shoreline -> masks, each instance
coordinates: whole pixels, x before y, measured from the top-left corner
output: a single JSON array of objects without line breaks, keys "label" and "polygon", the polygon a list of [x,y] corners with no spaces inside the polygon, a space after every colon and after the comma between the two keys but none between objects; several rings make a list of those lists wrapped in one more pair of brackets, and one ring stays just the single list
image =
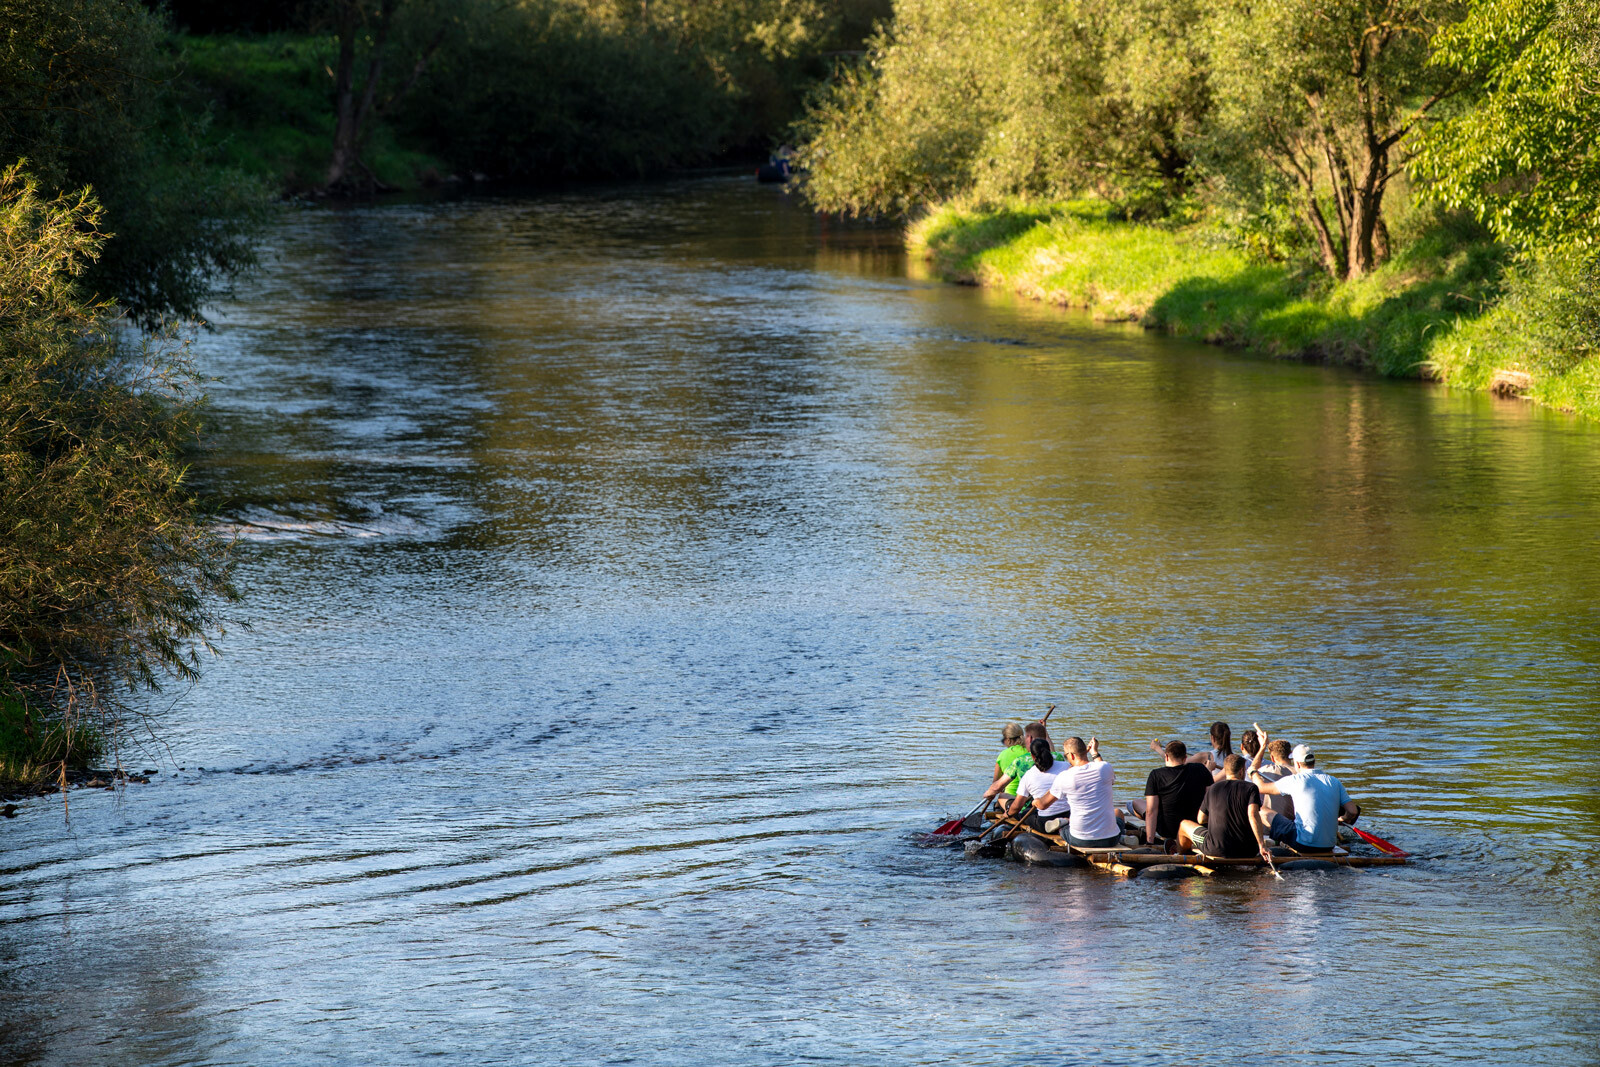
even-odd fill
[{"label": "shoreline", "polygon": [[1085,310],[1102,322],[1136,322],[1146,329],[1267,357],[1355,367],[1390,377],[1409,377],[1526,401],[1584,418],[1600,418],[1600,356],[1590,356],[1558,374],[1508,349],[1512,332],[1498,303],[1508,258],[1497,245],[1437,228],[1410,240],[1392,259],[1364,278],[1337,282],[1296,277],[1285,266],[1249,257],[1197,225],[1173,227],[1113,220],[1104,201],[1070,201],[977,208],[958,203],[943,204],[906,228],[906,254],[925,261],[933,278],[947,282],[1007,290],[1039,302]]},{"label": "shoreline", "polygon": [[[119,768],[89,768],[66,771],[66,790],[97,789],[113,790],[131,784],[149,784],[151,776],[158,774],[159,770],[147,769],[137,773]],[[59,777],[45,782],[0,781],[0,817],[15,818],[17,802],[60,794],[64,791]]]}]

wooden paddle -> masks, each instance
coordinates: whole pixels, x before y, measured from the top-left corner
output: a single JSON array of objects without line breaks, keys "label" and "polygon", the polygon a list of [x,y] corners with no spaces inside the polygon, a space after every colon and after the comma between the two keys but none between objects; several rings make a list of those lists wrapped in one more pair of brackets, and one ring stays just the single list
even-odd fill
[{"label": "wooden paddle", "polygon": [[1279,881],[1284,881],[1283,876],[1277,869],[1270,849],[1263,847],[1261,851],[1268,863],[1269,868],[1275,879]]},{"label": "wooden paddle", "polygon": [[[947,836],[958,834],[969,818],[983,809],[991,798],[985,795],[975,807],[964,816],[950,820],[942,824],[932,832],[932,835]],[[1046,714],[1038,721],[1042,724],[1048,719],[1057,706],[1052,703],[1047,710]]]},{"label": "wooden paddle", "polygon": [[[1001,844],[1009,840],[1021,825],[1021,821],[1032,807],[1032,801],[1028,800],[1023,806],[1017,817],[1018,822],[1001,840]],[[980,841],[991,834],[998,828],[1008,824],[1003,820],[1007,817],[996,817],[979,837]]]}]

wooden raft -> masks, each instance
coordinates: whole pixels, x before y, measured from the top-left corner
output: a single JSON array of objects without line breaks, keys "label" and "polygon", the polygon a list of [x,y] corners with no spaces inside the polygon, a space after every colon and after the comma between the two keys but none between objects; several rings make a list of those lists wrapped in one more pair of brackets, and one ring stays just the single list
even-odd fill
[{"label": "wooden raft", "polygon": [[[1098,869],[1125,876],[1136,874],[1140,868],[1166,864],[1192,867],[1201,873],[1208,875],[1221,868],[1267,868],[1267,862],[1258,856],[1239,858],[1210,857],[1197,853],[1170,854],[1143,846],[1117,846],[1106,848],[1085,848],[1069,844],[1061,834],[1023,827],[1020,831],[1045,840],[1055,849],[1068,852],[1083,859]],[[1332,853],[1299,853],[1278,859],[1279,864],[1309,859],[1356,868],[1401,865],[1408,863],[1408,857],[1387,855],[1355,855],[1337,846]],[[1015,818],[1002,815],[989,824],[1017,827],[1025,816]]]}]

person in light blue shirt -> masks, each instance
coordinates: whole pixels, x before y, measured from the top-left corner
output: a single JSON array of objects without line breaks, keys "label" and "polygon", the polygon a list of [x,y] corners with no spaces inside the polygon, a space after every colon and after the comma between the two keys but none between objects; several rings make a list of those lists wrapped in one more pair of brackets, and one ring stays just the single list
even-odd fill
[{"label": "person in light blue shirt", "polygon": [[1339,779],[1315,769],[1316,758],[1307,745],[1301,744],[1291,750],[1289,758],[1294,773],[1270,782],[1259,773],[1260,755],[1268,749],[1267,733],[1256,727],[1262,744],[1250,763],[1250,777],[1264,796],[1283,795],[1294,801],[1294,815],[1292,819],[1263,807],[1260,814],[1265,831],[1280,844],[1302,851],[1329,852],[1337,845],[1339,823],[1353,825],[1361,812]]}]

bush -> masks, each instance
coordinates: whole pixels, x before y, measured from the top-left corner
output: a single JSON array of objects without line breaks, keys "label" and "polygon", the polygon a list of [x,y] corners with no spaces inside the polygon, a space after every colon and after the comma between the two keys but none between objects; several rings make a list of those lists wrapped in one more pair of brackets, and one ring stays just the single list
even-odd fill
[{"label": "bush", "polygon": [[204,115],[185,115],[170,91],[177,68],[160,19],[135,0],[0,0],[0,139],[0,165],[26,158],[31,173],[46,190],[65,190],[93,186],[107,229],[117,237],[92,263],[83,280],[95,292],[118,301],[138,324],[150,329],[172,318],[195,319],[217,283],[226,283],[254,265],[253,238],[266,213],[266,188],[222,165],[206,148]]},{"label": "bush", "polygon": [[871,42],[866,62],[844,69],[817,97],[801,127],[807,194],[821,209],[840,212],[908,214],[952,196],[1053,198],[1093,192],[1144,218],[1165,213],[1187,188],[1190,148],[1208,101],[1194,32],[1199,8],[1182,0],[1142,0],[1122,6],[1051,0],[1021,0],[1008,4],[985,4],[964,0],[897,0],[894,25]]},{"label": "bush", "polygon": [[85,722],[79,717],[65,717],[54,709],[33,708],[20,694],[0,692],[0,791],[36,790],[59,778],[62,773],[86,769],[105,756],[107,746],[103,732],[93,723]]},{"label": "bush", "polygon": [[127,341],[110,306],[85,299],[78,282],[102,247],[102,209],[86,192],[47,200],[16,165],[0,173],[0,500],[0,679],[7,689],[68,718],[86,709],[115,707],[119,690],[157,686],[165,676],[194,677],[198,664],[196,644],[209,649],[208,634],[221,628],[214,604],[237,595],[229,581],[229,548],[211,531],[185,484],[184,449],[199,433],[197,379],[181,348],[161,340]]}]

